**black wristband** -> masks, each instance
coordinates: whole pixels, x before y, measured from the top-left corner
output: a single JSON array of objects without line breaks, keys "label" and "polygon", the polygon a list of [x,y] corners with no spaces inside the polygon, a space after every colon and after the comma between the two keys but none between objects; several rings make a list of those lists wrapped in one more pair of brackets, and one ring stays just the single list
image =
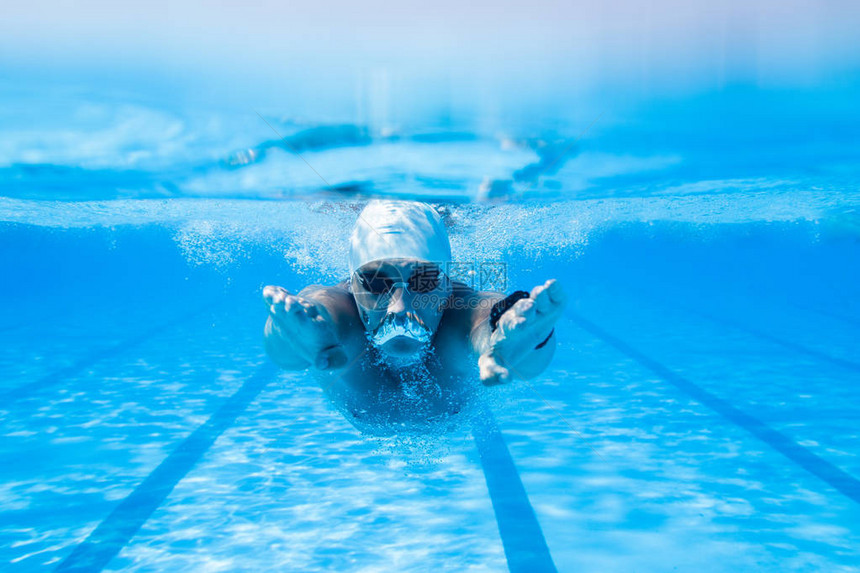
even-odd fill
[{"label": "black wristband", "polygon": [[[506,311],[513,306],[520,300],[525,298],[529,298],[529,293],[523,290],[516,290],[495,304],[490,310],[490,332],[495,332],[496,328],[499,324],[499,320]],[[545,347],[554,333],[555,335],[555,329],[553,328],[542,342],[535,347],[535,351]]]},{"label": "black wristband", "polygon": [[[492,332],[496,330],[498,321],[505,312],[517,302],[524,298],[529,298],[530,294],[526,291],[514,291],[512,294],[494,304],[491,310],[489,322]],[[547,337],[535,347],[536,350],[545,346],[554,334],[554,327]]]},{"label": "black wristband", "polygon": [[496,330],[498,321],[504,313],[518,301],[524,298],[529,298],[530,294],[526,291],[516,291],[497,302],[492,306],[490,316],[489,323],[491,328],[491,332]]}]

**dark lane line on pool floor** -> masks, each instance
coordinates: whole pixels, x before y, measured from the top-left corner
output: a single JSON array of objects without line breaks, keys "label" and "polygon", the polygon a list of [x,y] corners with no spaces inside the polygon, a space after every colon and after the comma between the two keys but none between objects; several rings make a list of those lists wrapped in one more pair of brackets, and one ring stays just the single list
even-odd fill
[{"label": "dark lane line on pool floor", "polygon": [[803,311],[815,313],[846,324],[855,328],[860,328],[860,319],[847,315],[840,314],[827,310],[823,309],[796,303],[790,303],[792,307]]},{"label": "dark lane line on pool floor", "polygon": [[[833,356],[825,352],[813,349],[799,343],[782,338],[743,323],[735,319],[721,317],[680,303],[676,300],[667,301],[664,293],[658,294],[639,288],[634,291],[650,299],[656,304],[669,309],[679,309],[687,314],[694,315],[723,326],[744,332],[752,336],[795,352],[851,371],[860,373],[860,363]],[[813,309],[807,309],[813,312],[819,312]]]},{"label": "dark lane line on pool floor", "polygon": [[13,324],[4,326],[0,326],[0,333],[4,333],[18,329],[22,328],[28,324],[27,322],[21,322]]},{"label": "dark lane line on pool floor", "polygon": [[169,321],[140,333],[117,344],[94,352],[80,359],[73,364],[36,380],[0,394],[0,402],[5,408],[13,402],[40,390],[56,385],[66,378],[72,376],[85,369],[105,359],[119,355],[171,328],[188,321],[213,308],[213,304],[208,304],[189,313],[184,314]]},{"label": "dark lane line on pool floor", "polygon": [[231,396],[221,406],[209,419],[189,436],[130,494],[59,564],[55,572],[97,572],[102,570],[129,542],[180,481],[184,478],[220,435],[231,426],[263,389],[276,377],[279,370],[273,363],[267,361]]},{"label": "dark lane line on pool floor", "polygon": [[473,423],[472,432],[478,450],[483,471],[493,507],[509,569],[513,573],[556,573],[556,569],[540,525],[504,439],[488,406],[483,403]]},{"label": "dark lane line on pool floor", "polygon": [[52,321],[52,324],[57,323],[65,326],[71,317],[76,321],[82,318],[89,317],[98,312],[103,311],[104,307],[103,301],[84,303],[81,307],[76,303],[75,307],[70,310],[68,308],[47,310],[43,308],[34,311],[33,305],[21,300],[20,304],[26,309],[27,317],[24,319],[10,324],[0,325],[0,334],[4,334],[15,330],[21,329],[35,325],[40,325],[48,321]]},{"label": "dark lane line on pool floor", "polygon": [[698,315],[706,319],[726,327],[735,329],[790,350],[833,365],[849,370],[860,373],[860,363],[832,356],[824,352],[809,348],[801,344],[789,341],[731,319],[714,316],[708,313],[683,307],[679,307],[689,313]]},{"label": "dark lane line on pool floor", "polygon": [[570,311],[568,314],[574,323],[656,374],[661,378],[733,423],[744,429],[799,466],[831,486],[856,503],[860,504],[860,480],[854,477],[795,442],[787,436],[771,428],[763,422],[743,412],[727,402],[679,375],[656,360],[649,357],[582,316]]}]

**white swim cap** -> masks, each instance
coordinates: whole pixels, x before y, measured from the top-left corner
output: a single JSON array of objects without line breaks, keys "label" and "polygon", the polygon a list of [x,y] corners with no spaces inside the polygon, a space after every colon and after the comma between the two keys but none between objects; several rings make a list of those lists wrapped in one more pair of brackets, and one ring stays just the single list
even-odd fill
[{"label": "white swim cap", "polygon": [[451,258],[450,244],[445,226],[437,212],[425,203],[407,201],[373,200],[362,210],[351,237],[349,258],[350,276],[357,269],[370,262],[383,259],[408,258],[443,264],[449,262]]}]

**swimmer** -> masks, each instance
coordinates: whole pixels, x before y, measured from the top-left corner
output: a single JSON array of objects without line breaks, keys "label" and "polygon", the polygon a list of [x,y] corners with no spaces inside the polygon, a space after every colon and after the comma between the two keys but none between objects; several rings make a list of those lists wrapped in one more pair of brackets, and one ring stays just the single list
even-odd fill
[{"label": "swimmer", "polygon": [[350,239],[349,278],[334,286],[311,285],[294,294],[279,286],[265,286],[263,295],[269,314],[264,330],[266,351],[274,362],[286,370],[314,369],[320,376],[323,387],[335,394],[364,395],[365,401],[353,399],[349,408],[354,413],[365,411],[381,387],[397,387],[405,372],[422,372],[440,380],[452,381],[478,373],[482,383],[489,386],[537,376],[549,365],[556,346],[554,327],[564,308],[566,295],[554,278],[527,291],[518,291],[509,296],[493,291],[478,291],[447,276],[452,256],[447,232],[439,214],[429,205],[418,202],[374,200],[360,214]]}]

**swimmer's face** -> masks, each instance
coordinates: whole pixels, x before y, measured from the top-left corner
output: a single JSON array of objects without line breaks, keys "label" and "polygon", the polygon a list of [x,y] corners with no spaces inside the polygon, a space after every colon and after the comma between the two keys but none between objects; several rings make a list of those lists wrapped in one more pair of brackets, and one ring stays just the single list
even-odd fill
[{"label": "swimmer's face", "polygon": [[351,287],[363,322],[374,343],[388,355],[398,358],[419,357],[428,347],[439,325],[451,289],[450,282],[438,264],[410,259],[387,259],[366,264],[353,273]]}]

